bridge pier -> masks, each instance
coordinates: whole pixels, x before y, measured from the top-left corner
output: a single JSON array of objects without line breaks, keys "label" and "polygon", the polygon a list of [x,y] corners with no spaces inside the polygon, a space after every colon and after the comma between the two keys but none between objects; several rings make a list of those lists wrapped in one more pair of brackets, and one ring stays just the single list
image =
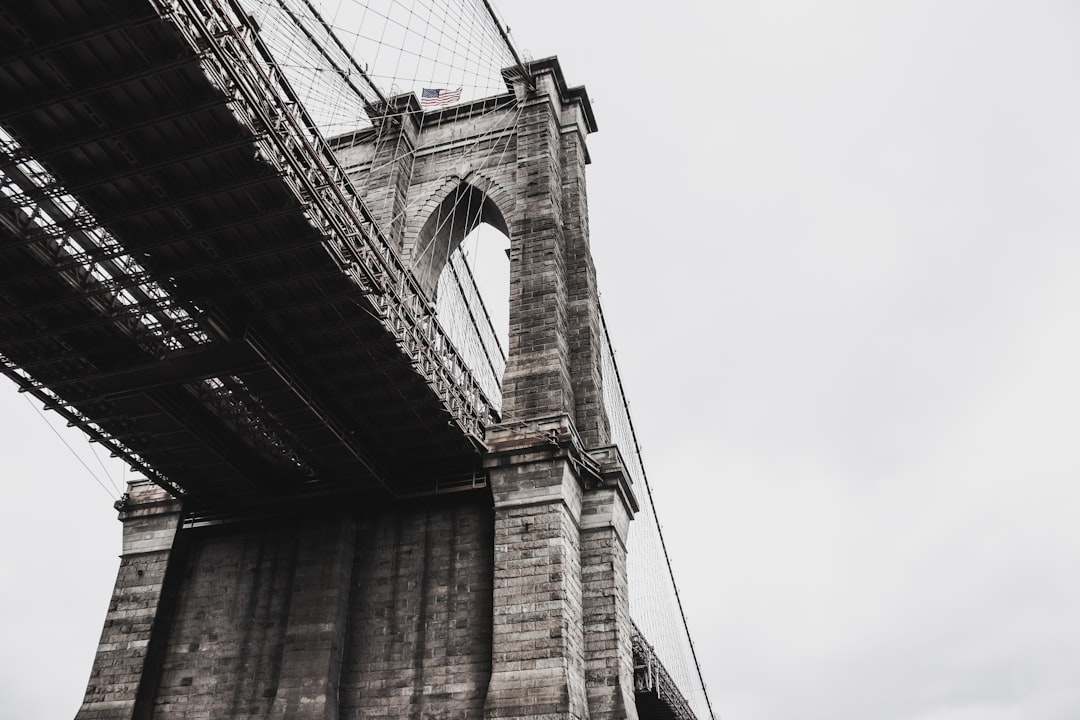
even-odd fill
[{"label": "bridge pier", "polygon": [[492,657],[492,675],[484,710],[485,718],[590,718],[594,720],[636,719],[626,576],[626,533],[637,506],[614,447],[587,454],[566,415],[536,421],[507,424],[488,430],[490,452],[486,460],[495,504],[495,537]]},{"label": "bridge pier", "polygon": [[595,127],[585,90],[568,88],[554,58],[530,65],[532,88],[519,80],[515,85],[521,113],[517,123],[515,180],[518,200],[511,224],[510,350],[503,385],[504,424],[487,428],[485,461],[496,509],[492,676],[485,707],[485,718],[591,718],[595,720],[636,719],[626,568],[626,534],[637,505],[617,451],[607,446],[610,431],[602,399],[601,329],[595,273],[589,249],[585,187],[586,137]]},{"label": "bridge pier", "polygon": [[590,456],[598,465],[599,478],[585,494],[581,521],[582,573],[586,676],[591,720],[635,719],[637,715],[633,680],[634,664],[631,650],[632,622],[629,613],[629,597],[627,567],[627,538],[630,522],[639,508],[615,446],[593,451]]},{"label": "bridge pier", "polygon": [[340,718],[480,718],[490,676],[492,620],[492,514],[489,499],[481,492],[370,507],[354,501],[202,526],[181,525],[180,504],[149,482],[134,483],[122,512],[125,542],[120,571],[88,687],[76,720],[193,720],[197,718],[333,720]]},{"label": "bridge pier", "polygon": [[579,528],[584,490],[570,457],[579,450],[569,438],[572,429],[563,417],[551,422],[500,427],[489,431],[488,441],[492,451],[487,460],[495,508],[495,547],[493,607],[492,674],[484,710],[485,718],[585,718],[588,714],[584,667],[580,539]]},{"label": "bridge pier", "polygon": [[130,484],[128,493],[118,505],[123,526],[123,541],[120,567],[83,703],[76,716],[77,720],[125,720],[147,716],[146,709],[156,690],[163,642],[176,592],[176,556],[182,552],[182,543],[176,542],[181,521],[181,504],[161,488],[146,480]]},{"label": "bridge pier", "polygon": [[[465,107],[424,114],[412,96],[391,99],[388,118],[376,120],[377,131],[336,142],[337,153],[373,202],[377,218],[390,225],[422,286],[433,289],[447,257],[478,219],[499,225],[510,238],[510,348],[502,385],[503,424],[486,428],[484,457],[494,506],[494,535],[491,676],[483,709],[486,718],[636,718],[626,571],[626,532],[637,505],[615,450],[608,448],[609,428],[602,397],[601,329],[594,267],[589,246],[585,172],[588,156],[586,137],[597,128],[585,89],[568,87],[557,59],[530,62],[528,79],[509,69],[505,74],[513,95],[494,100],[495,111]],[[461,147],[475,142],[493,162],[468,156]],[[402,142],[415,152],[393,154]],[[408,216],[401,236],[401,213]],[[408,156],[410,164],[390,160]]]}]

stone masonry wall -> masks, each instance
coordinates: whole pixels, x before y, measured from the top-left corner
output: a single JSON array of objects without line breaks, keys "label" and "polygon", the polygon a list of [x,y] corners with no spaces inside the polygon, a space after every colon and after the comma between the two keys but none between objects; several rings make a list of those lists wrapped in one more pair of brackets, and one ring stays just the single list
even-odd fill
[{"label": "stone masonry wall", "polygon": [[446,502],[385,507],[370,513],[328,512],[258,523],[186,530],[188,551],[179,598],[170,624],[152,716],[156,720],[192,720],[208,718],[420,718],[480,718],[490,672],[492,519],[489,500],[480,493]]},{"label": "stone masonry wall", "polygon": [[635,718],[624,684],[625,563],[620,551],[628,515],[612,516],[608,495],[584,489],[563,451],[552,446],[537,452],[530,438],[495,471],[494,498],[482,491],[360,511],[329,508],[262,521],[180,529],[175,501],[130,508],[125,514],[125,557],[81,718],[182,720],[278,718],[319,719],[400,718],[460,720],[513,717]]},{"label": "stone masonry wall", "polygon": [[155,702],[154,718],[171,719],[210,717],[255,718],[268,717],[280,679],[285,633],[298,550],[296,533],[263,525],[252,527],[188,531],[190,551],[185,570],[184,585],[172,625],[159,689]]},{"label": "stone masonry wall", "polygon": [[585,681],[580,550],[578,525],[581,508],[581,487],[566,461],[557,450],[529,452],[507,457],[491,470],[496,509],[495,537],[494,598],[493,674],[486,707],[487,718],[583,718],[588,716]]},{"label": "stone masonry wall", "polygon": [[422,505],[390,515],[372,515],[359,522],[352,597],[341,696],[341,718],[415,718],[455,720],[480,719],[491,669],[492,521],[489,500]]}]

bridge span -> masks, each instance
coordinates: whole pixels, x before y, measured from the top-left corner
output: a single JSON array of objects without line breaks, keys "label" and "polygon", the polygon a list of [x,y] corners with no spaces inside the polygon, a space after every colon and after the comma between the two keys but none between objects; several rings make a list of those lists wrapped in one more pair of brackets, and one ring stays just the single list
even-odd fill
[{"label": "bridge span", "polygon": [[[600,308],[589,248],[585,189],[586,137],[597,128],[587,93],[567,85],[555,59],[508,63],[501,92],[431,111],[409,93],[395,96],[359,89],[365,126],[330,136],[263,27],[287,15],[335,69],[334,46],[317,41],[319,15],[308,3],[244,4],[230,0],[44,0],[5,4],[0,20],[0,371],[146,476],[118,505],[124,528],[124,555],[80,718],[387,717],[706,718],[711,715],[686,633],[669,578],[635,577],[634,562],[663,547],[634,539],[658,531]],[[464,342],[436,312],[436,280],[451,267],[465,237],[481,222],[497,227],[510,238],[510,342],[504,369],[491,359],[490,331],[468,310],[476,338]]]}]

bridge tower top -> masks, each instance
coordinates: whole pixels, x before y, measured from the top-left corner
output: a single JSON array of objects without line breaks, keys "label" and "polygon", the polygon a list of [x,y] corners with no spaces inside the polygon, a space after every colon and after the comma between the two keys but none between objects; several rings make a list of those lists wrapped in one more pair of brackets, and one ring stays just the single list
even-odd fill
[{"label": "bridge tower top", "polygon": [[610,438],[601,399],[600,324],[595,272],[589,246],[585,167],[590,162],[585,138],[598,128],[586,88],[569,86],[555,57],[529,62],[527,78],[515,67],[504,70],[507,93],[425,113],[413,93],[389,98],[370,128],[332,141],[339,159],[361,191],[371,211],[433,301],[439,276],[462,239],[482,221],[493,225],[510,238],[510,342],[508,364],[502,383],[504,422],[520,422],[561,417],[588,448],[606,445]]}]

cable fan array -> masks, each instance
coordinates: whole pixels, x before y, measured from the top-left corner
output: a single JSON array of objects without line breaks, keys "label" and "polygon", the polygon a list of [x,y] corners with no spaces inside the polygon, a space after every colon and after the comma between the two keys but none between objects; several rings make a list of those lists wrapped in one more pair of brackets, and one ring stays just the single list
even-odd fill
[{"label": "cable fan array", "polygon": [[407,93],[421,95],[424,89],[461,90],[460,102],[501,94],[507,90],[501,72],[517,62],[484,0],[429,1],[367,0],[241,0],[259,25],[262,37],[324,134],[329,138],[372,125],[371,114],[386,97]]},{"label": "cable fan array", "polygon": [[[400,2],[389,0],[241,0],[259,27],[260,35],[320,133],[329,140],[367,131],[376,133],[375,147],[390,141],[399,104],[387,101],[397,95],[412,94],[418,98],[427,90],[460,90],[459,103],[508,93],[502,71],[516,62],[489,5],[481,0],[458,0],[454,2]],[[422,250],[445,259],[445,277],[435,290],[438,319],[494,407],[501,406],[501,376],[505,366],[505,348],[495,339],[506,332],[495,330],[477,290],[473,266],[479,256],[492,254],[475,243],[475,233],[466,240],[459,232],[439,232],[446,246]],[[501,158],[479,138],[461,151],[473,168],[480,168]],[[449,208],[441,208],[437,222],[455,228],[466,225],[458,216],[472,214],[471,195]],[[393,217],[379,219],[386,228],[417,209],[415,204],[423,199],[409,198],[410,203]],[[368,195],[374,189],[369,181],[363,184]],[[505,294],[492,304],[506,305]],[[468,231],[475,231],[476,222],[468,221]]]}]

